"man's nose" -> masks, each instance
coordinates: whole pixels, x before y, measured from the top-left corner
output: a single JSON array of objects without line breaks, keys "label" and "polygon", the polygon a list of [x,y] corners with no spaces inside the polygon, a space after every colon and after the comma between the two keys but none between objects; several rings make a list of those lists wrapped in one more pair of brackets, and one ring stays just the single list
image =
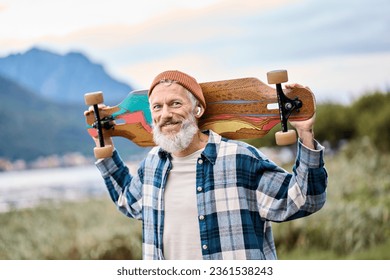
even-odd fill
[{"label": "man's nose", "polygon": [[161,116],[161,118],[165,119],[170,118],[172,117],[172,113],[169,107],[170,106],[164,105],[162,109]]}]

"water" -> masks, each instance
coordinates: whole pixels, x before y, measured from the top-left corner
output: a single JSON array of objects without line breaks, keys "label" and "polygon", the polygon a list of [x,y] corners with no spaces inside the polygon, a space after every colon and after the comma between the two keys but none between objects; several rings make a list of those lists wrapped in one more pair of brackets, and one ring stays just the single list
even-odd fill
[{"label": "water", "polygon": [[36,206],[43,202],[70,201],[78,200],[106,195],[108,194],[102,178],[99,172],[95,166],[91,166],[45,169],[34,170],[16,171],[0,173],[0,212],[5,212],[10,210]]}]

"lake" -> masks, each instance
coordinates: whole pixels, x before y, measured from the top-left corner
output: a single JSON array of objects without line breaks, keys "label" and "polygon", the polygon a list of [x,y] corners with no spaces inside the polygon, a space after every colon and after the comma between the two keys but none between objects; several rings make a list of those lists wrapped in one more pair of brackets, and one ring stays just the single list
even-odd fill
[{"label": "lake", "polygon": [[27,170],[6,172],[0,173],[0,212],[5,212],[14,209],[33,207],[43,202],[78,200],[100,196],[108,195],[107,191],[102,178],[95,165],[90,166]]}]

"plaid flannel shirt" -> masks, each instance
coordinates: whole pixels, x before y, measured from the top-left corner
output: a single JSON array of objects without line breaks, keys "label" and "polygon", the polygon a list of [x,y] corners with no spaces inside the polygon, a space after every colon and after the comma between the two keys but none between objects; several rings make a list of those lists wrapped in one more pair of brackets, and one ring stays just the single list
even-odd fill
[{"label": "plaid flannel shirt", "polygon": [[[305,147],[298,141],[297,158],[291,174],[287,172],[269,160],[258,149],[239,141],[228,140],[211,131],[207,131],[209,141],[197,162],[196,171],[196,185],[193,189],[196,193],[199,224],[203,259],[277,259],[276,251],[270,222],[282,222],[310,215],[322,208],[326,199],[327,173],[324,167],[322,146],[316,142],[317,150],[311,150]],[[106,159],[97,163],[111,197],[120,211],[129,217],[142,220],[143,240],[143,259],[163,259],[164,190],[171,167],[170,154],[155,146],[141,163],[137,174],[131,175],[115,150],[112,158]]]}]

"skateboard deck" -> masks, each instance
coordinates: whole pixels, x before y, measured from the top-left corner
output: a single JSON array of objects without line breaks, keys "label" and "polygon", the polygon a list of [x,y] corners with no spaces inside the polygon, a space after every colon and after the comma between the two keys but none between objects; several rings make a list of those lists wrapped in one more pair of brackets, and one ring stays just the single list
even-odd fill
[{"label": "skateboard deck", "polygon": [[[200,83],[206,101],[207,107],[205,112],[198,122],[201,130],[210,129],[227,138],[240,140],[264,137],[271,129],[281,121],[276,90],[256,78],[242,78],[238,79]],[[147,90],[132,91],[121,103],[113,107],[106,107],[99,110],[103,125],[105,134],[111,136],[118,136],[127,138],[136,144],[143,147],[154,146],[152,134],[152,120],[149,107]],[[296,88],[284,93],[290,99],[299,98],[303,105],[297,110],[292,112],[288,119],[296,121],[309,119],[315,113],[315,100],[311,91],[304,88]],[[98,133],[94,127],[95,119],[93,113],[89,112],[86,116],[87,127],[90,135],[96,137]],[[115,125],[108,126],[115,120]]]}]

